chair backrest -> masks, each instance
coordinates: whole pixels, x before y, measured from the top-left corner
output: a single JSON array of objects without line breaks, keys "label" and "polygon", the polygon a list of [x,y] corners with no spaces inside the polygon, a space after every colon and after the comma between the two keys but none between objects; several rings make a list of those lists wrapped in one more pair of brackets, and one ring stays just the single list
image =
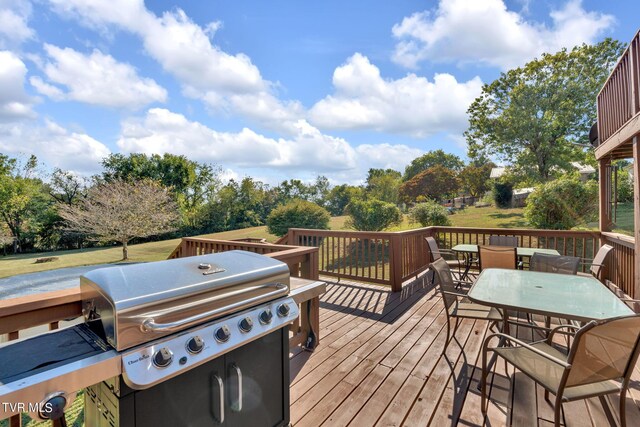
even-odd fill
[{"label": "chair backrest", "polygon": [[488,268],[516,269],[517,261],[516,247],[486,246],[479,246],[479,264],[481,270]]},{"label": "chair backrest", "polygon": [[622,317],[590,322],[576,333],[575,338],[570,350],[567,362],[572,366],[567,376],[566,387],[588,384],[603,381],[627,378],[634,368],[640,346],[640,316],[633,315]]},{"label": "chair backrest", "polygon": [[590,270],[591,274],[598,279],[602,281],[601,275],[603,268],[604,263],[609,254],[613,249],[613,247],[609,245],[605,244],[605,245],[601,246],[594,258],[591,265]]},{"label": "chair backrest", "polygon": [[568,256],[549,255],[549,254],[534,253],[530,260],[529,269],[532,271],[549,272],[553,273],[574,275],[576,274],[580,263],[580,258]]},{"label": "chair backrest", "polygon": [[436,261],[438,259],[442,258],[438,245],[434,237],[425,237],[425,239],[429,247],[430,259],[429,261],[432,262]]},{"label": "chair backrest", "polygon": [[489,245],[493,246],[518,247],[518,240],[516,236],[489,235]]},{"label": "chair backrest", "polygon": [[451,271],[449,266],[445,259],[441,257],[430,264],[430,268],[434,270],[437,277],[437,284],[446,308],[447,314],[448,315],[452,306],[454,306],[457,302],[457,296],[445,293],[446,292],[456,292],[456,290]]}]

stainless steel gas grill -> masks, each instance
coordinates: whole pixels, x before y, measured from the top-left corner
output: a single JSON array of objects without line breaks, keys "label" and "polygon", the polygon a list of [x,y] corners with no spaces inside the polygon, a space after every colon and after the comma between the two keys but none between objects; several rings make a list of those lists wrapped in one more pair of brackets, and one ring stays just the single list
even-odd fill
[{"label": "stainless steel gas grill", "polygon": [[81,292],[85,323],[71,328],[46,334],[0,347],[0,401],[16,403],[0,407],[0,419],[19,410],[26,410],[43,419],[55,419],[78,389],[87,387],[85,402],[85,426],[90,427],[202,426],[221,425],[287,425],[289,421],[288,325],[298,317],[298,307],[289,296],[289,270],[285,263],[242,250],[221,253],[159,262],[107,268],[92,271],[81,277]]}]

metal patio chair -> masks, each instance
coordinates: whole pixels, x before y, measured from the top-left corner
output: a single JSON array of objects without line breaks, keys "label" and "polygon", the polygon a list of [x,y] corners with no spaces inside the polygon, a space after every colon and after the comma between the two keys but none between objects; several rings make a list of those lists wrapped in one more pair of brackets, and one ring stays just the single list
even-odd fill
[{"label": "metal patio chair", "polygon": [[489,245],[493,246],[518,247],[518,240],[516,236],[489,235]]},{"label": "metal patio chair", "polygon": [[517,269],[517,252],[516,247],[490,246],[478,246],[479,264],[481,271],[487,268]]},{"label": "metal patio chair", "polygon": [[[613,249],[611,245],[604,244],[606,245],[601,246],[598,251],[594,257],[592,261],[587,261],[583,260],[583,263],[590,265],[589,272],[585,274],[591,275],[602,282],[604,278],[603,275],[605,262],[607,258]],[[578,274],[584,274],[583,272]]]},{"label": "metal patio chair", "polygon": [[[481,409],[484,415],[487,410],[486,382],[487,378],[487,357],[490,350],[504,359],[539,384],[545,389],[545,399],[549,402],[549,393],[555,394],[554,411],[555,426],[559,426],[562,407],[562,403],[615,393],[620,394],[620,419],[622,427],[626,426],[626,415],[625,411],[626,395],[632,372],[635,366],[640,348],[640,316],[633,315],[597,321],[592,321],[581,328],[571,325],[561,325],[553,329],[545,340],[532,343],[526,343],[503,333],[493,333],[484,340],[482,359],[483,368],[481,381],[482,395]],[[567,353],[553,344],[553,336],[565,329],[577,330]],[[488,347],[493,338],[500,338],[500,344],[495,347]]]},{"label": "metal patio chair", "polygon": [[[451,339],[454,338],[458,327],[460,319],[473,319],[486,320],[490,321],[490,328],[493,328],[500,322],[504,323],[504,316],[498,309],[470,302],[465,295],[457,290],[448,264],[442,257],[430,264],[438,278],[437,286],[442,298],[445,308],[447,323],[447,337],[443,348],[442,355],[445,352]],[[453,329],[451,332],[452,319],[455,319]]]},{"label": "metal patio chair", "polygon": [[[451,267],[455,267],[457,269],[458,279],[462,276],[462,262],[457,258],[457,254],[453,251],[449,249],[440,249],[437,242],[434,237],[425,237],[429,251],[429,260],[430,264],[439,259],[444,259],[447,264]],[[454,280],[454,283],[459,287],[462,285],[469,285],[472,283],[462,280]],[[435,279],[435,274],[433,274],[431,278],[431,283],[433,286]],[[445,259],[444,256],[453,257],[453,259]]]},{"label": "metal patio chair", "polygon": [[535,253],[534,253],[530,259],[529,270],[534,271],[562,274],[576,275],[581,261],[580,258],[569,256],[563,256]]}]

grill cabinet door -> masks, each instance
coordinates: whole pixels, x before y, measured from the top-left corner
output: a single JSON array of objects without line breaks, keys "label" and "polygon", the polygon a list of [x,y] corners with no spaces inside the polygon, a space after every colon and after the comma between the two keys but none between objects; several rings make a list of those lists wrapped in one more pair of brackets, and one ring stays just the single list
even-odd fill
[{"label": "grill cabinet door", "polygon": [[259,426],[274,426],[289,425],[289,369],[288,346],[288,328],[282,328],[246,345],[239,348],[226,355],[226,377],[229,425],[234,427]]},{"label": "grill cabinet door", "polygon": [[135,392],[136,422],[134,427],[207,427],[227,425],[226,418],[229,414],[228,408],[223,408],[225,418],[224,423],[220,423],[221,413],[220,403],[224,404],[224,396],[220,396],[220,389],[218,379],[224,383],[224,358],[220,357],[159,384],[149,389]]}]

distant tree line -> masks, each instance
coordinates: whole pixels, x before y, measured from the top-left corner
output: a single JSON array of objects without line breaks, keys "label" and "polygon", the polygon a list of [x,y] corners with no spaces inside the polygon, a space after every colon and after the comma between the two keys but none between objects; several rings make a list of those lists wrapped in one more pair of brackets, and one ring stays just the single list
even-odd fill
[{"label": "distant tree line", "polygon": [[[103,172],[91,177],[83,177],[59,168],[47,174],[35,156],[20,160],[0,154],[0,244],[5,252],[21,252],[79,248],[101,244],[138,242],[150,239],[211,233],[268,224],[266,220],[275,209],[296,201],[304,201],[322,207],[332,216],[352,214],[350,224],[357,229],[381,230],[398,223],[402,218],[399,207],[405,209],[416,203],[431,200],[439,202],[462,192],[476,196],[487,191],[490,165],[466,165],[456,156],[436,150],[414,159],[403,172],[390,169],[370,169],[363,185],[346,184],[331,186],[327,177],[319,176],[311,183],[292,178],[275,185],[269,185],[250,177],[222,182],[220,168],[214,165],[202,163],[178,155],[112,154],[102,160]],[[117,223],[126,220],[140,224],[145,221],[164,225],[134,233],[114,228]],[[150,206],[139,201],[126,205],[121,199],[136,200],[136,190],[155,200],[158,208],[151,211],[157,215],[145,220],[144,211]],[[165,222],[160,221],[160,205],[172,207],[176,215]],[[309,211],[304,207],[306,218],[325,218],[320,213]],[[102,215],[104,228],[98,230],[100,221],[89,221],[91,215]],[[114,209],[129,211],[128,218],[112,214]],[[111,205],[99,197],[110,195]],[[110,214],[99,213],[98,206]],[[153,188],[167,195],[157,195]],[[294,208],[301,212],[300,204]]]}]

